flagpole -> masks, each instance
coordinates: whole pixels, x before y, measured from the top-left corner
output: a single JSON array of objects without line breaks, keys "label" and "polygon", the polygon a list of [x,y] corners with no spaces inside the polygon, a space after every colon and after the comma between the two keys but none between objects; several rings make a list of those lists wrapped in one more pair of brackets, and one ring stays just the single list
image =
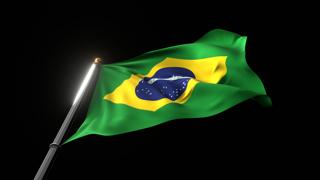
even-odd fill
[{"label": "flagpole", "polygon": [[34,180],[42,180],[54,156],[57,150],[61,145],[62,140],[69,126],[76,111],[80,104],[81,100],[85,93],[87,86],[90,81],[93,74],[97,66],[100,66],[101,62],[101,58],[96,58],[90,68],[81,85],[78,91],[72,106],[69,111],[54,140],[49,146],[49,149],[39,169],[38,170]]}]

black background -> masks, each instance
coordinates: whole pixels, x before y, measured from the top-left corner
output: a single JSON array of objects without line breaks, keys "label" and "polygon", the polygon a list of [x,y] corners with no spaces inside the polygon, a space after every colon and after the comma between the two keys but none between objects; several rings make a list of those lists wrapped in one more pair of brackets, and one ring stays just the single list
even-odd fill
[{"label": "black background", "polygon": [[[215,1],[204,3],[197,2],[191,3],[151,2],[145,3],[112,3],[96,4],[92,3],[46,4],[29,4],[21,9],[20,13],[17,17],[19,30],[15,33],[20,37],[17,71],[17,89],[23,88],[23,102],[19,96],[16,117],[22,122],[24,131],[20,141],[27,143],[28,150],[24,151],[21,176],[25,179],[33,178],[68,111],[79,86],[94,57],[100,56],[106,64],[128,59],[148,51],[174,45],[193,42],[210,30],[217,28],[228,30],[248,37],[246,50],[247,62],[263,81],[267,91],[273,101],[272,108],[263,108],[251,99],[213,117],[172,121],[158,126],[135,132],[110,137],[90,136],[78,140],[64,146],[60,149],[46,177],[48,179],[117,179],[125,177],[153,179],[157,177],[170,178],[174,174],[181,178],[187,178],[194,174],[200,180],[202,175],[213,178],[219,173],[250,176],[255,177],[256,175],[272,177],[276,174],[286,172],[285,168],[296,159],[291,159],[286,147],[292,141],[282,126],[286,123],[282,117],[279,102],[281,89],[278,85],[281,79],[275,78],[280,74],[281,54],[287,50],[282,46],[291,34],[285,27],[292,23],[293,17],[287,13],[291,9],[264,3],[229,3],[223,4]],[[72,134],[83,121],[86,113],[92,87],[80,108],[68,135]],[[295,22],[301,20],[294,18]]]}]

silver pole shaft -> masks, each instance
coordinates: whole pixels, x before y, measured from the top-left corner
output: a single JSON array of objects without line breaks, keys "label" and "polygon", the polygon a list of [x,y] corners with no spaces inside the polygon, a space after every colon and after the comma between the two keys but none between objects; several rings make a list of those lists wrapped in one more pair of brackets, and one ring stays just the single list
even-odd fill
[{"label": "silver pole shaft", "polygon": [[[77,94],[76,99],[76,100],[73,104],[68,113],[63,123],[54,140],[49,146],[49,149],[39,169],[38,170],[34,180],[42,180],[54,156],[57,150],[60,146],[62,140],[71,122],[74,115],[80,104],[81,100],[85,93],[84,93],[86,89],[86,86],[82,88],[79,89],[83,89],[83,90],[79,96]],[[89,82],[90,81],[95,69],[93,69],[91,73],[92,73],[90,77],[86,77],[90,74],[90,70],[85,78],[83,83],[85,83],[86,80],[88,84]],[[96,58],[94,63],[92,67],[90,68],[97,66],[95,65],[99,65],[101,61],[100,58]],[[85,85],[87,84],[82,84],[82,86]]]}]

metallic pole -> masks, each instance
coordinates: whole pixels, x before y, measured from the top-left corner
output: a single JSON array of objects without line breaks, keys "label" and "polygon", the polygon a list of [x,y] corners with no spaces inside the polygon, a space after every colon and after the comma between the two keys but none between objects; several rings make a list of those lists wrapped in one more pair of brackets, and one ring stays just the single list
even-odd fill
[{"label": "metallic pole", "polygon": [[49,146],[49,150],[40,167],[34,179],[35,180],[42,180],[57,150],[60,146],[62,140],[67,130],[76,111],[80,104],[82,98],[86,89],[87,85],[90,81],[91,78],[94,73],[97,65],[98,67],[101,63],[101,59],[100,58],[96,58],[91,66],[78,91],[72,106],[69,111],[62,125],[53,142]]}]

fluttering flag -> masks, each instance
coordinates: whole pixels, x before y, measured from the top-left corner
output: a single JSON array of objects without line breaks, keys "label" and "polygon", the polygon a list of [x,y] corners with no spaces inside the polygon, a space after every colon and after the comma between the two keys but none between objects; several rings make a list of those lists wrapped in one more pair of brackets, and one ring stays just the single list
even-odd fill
[{"label": "fluttering flag", "polygon": [[222,30],[212,30],[194,43],[179,45],[149,52],[128,60],[112,64],[103,65],[100,70],[98,79],[86,119],[76,133],[69,138],[66,142],[68,142],[87,135],[94,134],[108,136],[120,134],[150,127],[175,119],[207,117],[222,112],[235,105],[248,99],[254,99],[266,106],[271,105],[271,100],[266,94],[263,84],[259,78],[249,67],[246,62],[245,55],[245,51],[246,37],[230,32]]}]

